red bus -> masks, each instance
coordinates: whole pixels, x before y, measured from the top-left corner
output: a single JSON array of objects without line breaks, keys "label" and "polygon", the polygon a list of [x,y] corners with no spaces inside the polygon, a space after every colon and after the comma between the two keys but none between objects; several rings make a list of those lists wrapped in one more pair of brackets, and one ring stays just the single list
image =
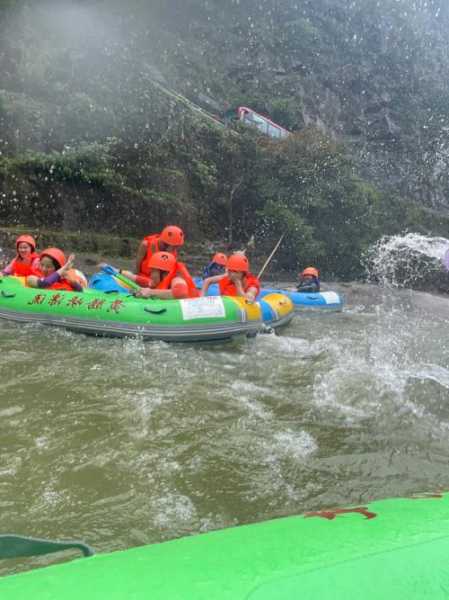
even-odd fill
[{"label": "red bus", "polygon": [[290,135],[290,132],[281,126],[275,123],[268,118],[247,107],[239,106],[235,110],[227,112],[226,116],[230,116],[248,125],[255,126],[260,132],[273,138],[281,139]]}]

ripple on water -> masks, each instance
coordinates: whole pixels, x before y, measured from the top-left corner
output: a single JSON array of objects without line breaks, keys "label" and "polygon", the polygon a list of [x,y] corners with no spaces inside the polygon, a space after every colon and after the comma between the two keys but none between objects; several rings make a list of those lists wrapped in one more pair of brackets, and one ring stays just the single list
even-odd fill
[{"label": "ripple on water", "polygon": [[1,410],[0,411],[0,418],[6,418],[14,416],[19,414],[23,412],[24,408],[23,406],[11,406]]},{"label": "ripple on water", "polygon": [[326,505],[354,502],[449,484],[447,431],[449,427],[449,324],[443,299],[430,305],[425,297],[376,289],[371,286],[354,286],[347,309],[341,315],[299,315],[281,335],[268,335],[237,345],[176,345],[138,340],[99,339],[54,329],[0,323],[0,435],[2,440],[0,528],[41,536],[83,538],[101,551],[144,543]]},{"label": "ripple on water", "polygon": [[312,435],[305,431],[294,432],[291,430],[285,430],[274,434],[273,439],[274,444],[273,445],[279,455],[289,457],[299,461],[306,457],[308,455],[317,450],[317,444]]}]

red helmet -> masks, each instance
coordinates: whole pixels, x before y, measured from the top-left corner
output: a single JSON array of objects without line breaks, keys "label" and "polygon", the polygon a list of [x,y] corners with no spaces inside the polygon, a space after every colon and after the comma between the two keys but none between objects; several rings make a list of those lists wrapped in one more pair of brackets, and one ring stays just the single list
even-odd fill
[{"label": "red helmet", "polygon": [[56,248],[49,248],[41,252],[40,257],[41,258],[45,256],[49,257],[55,261],[59,266],[59,268],[64,266],[66,262],[66,258],[64,254],[60,249]]},{"label": "red helmet", "polygon": [[181,228],[177,227],[178,226],[169,225],[162,230],[160,234],[160,239],[165,243],[170,246],[182,246],[184,243],[184,234]]},{"label": "red helmet", "polygon": [[217,253],[213,256],[212,261],[214,263],[222,266],[226,266],[227,262],[227,256],[223,253]]},{"label": "red helmet", "polygon": [[20,243],[25,243],[29,245],[32,249],[32,251],[34,251],[36,247],[36,243],[34,239],[31,235],[20,235],[16,240],[16,249]]},{"label": "red helmet", "polygon": [[311,277],[319,278],[319,272],[316,268],[312,267],[308,267],[304,269],[301,275],[304,276],[313,276]]},{"label": "red helmet", "polygon": [[151,256],[148,265],[149,269],[157,269],[168,272],[172,270],[176,263],[176,259],[174,255],[170,253],[166,252],[157,252]]},{"label": "red helmet", "polygon": [[226,266],[229,271],[245,272],[243,273],[249,272],[249,263],[247,257],[243,254],[232,254],[227,260]]}]

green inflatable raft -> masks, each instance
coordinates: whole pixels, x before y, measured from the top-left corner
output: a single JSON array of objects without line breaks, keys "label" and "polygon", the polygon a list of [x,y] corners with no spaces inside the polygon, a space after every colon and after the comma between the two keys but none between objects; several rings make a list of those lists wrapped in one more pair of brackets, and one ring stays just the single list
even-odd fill
[{"label": "green inflatable raft", "polygon": [[88,288],[81,293],[64,291],[27,288],[19,278],[11,277],[0,277],[0,318],[27,323],[39,323],[62,327],[78,332],[109,336],[139,336],[146,339],[181,342],[229,340],[238,336],[255,335],[262,327],[262,317],[260,307],[256,304],[250,305],[229,297],[201,298],[178,300],[145,299],[106,293]]},{"label": "green inflatable raft", "polygon": [[362,506],[324,510],[276,520],[193,536],[172,541],[103,555],[97,555],[0,579],[0,599],[5,600],[78,600],[82,599],[103,600],[376,600],[445,599],[449,597],[449,494],[434,494],[412,498],[375,501]]}]

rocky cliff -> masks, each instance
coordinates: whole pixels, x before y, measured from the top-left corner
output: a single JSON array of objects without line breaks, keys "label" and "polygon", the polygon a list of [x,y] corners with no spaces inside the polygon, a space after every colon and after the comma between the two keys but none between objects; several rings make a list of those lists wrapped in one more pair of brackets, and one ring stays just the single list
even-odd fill
[{"label": "rocky cliff", "polygon": [[[192,238],[248,239],[253,232],[267,248],[282,231],[290,232],[284,252],[284,266],[304,261],[317,261],[335,275],[356,275],[362,250],[381,235],[412,228],[425,233],[444,234],[448,217],[449,43],[446,33],[449,23],[449,5],[436,0],[180,0],[164,1],[72,0],[35,2],[0,0],[0,218],[3,223],[140,234],[173,219],[183,224]],[[225,129],[210,118],[235,105],[247,105],[267,115],[296,134],[286,143],[274,144],[243,128]]]}]

